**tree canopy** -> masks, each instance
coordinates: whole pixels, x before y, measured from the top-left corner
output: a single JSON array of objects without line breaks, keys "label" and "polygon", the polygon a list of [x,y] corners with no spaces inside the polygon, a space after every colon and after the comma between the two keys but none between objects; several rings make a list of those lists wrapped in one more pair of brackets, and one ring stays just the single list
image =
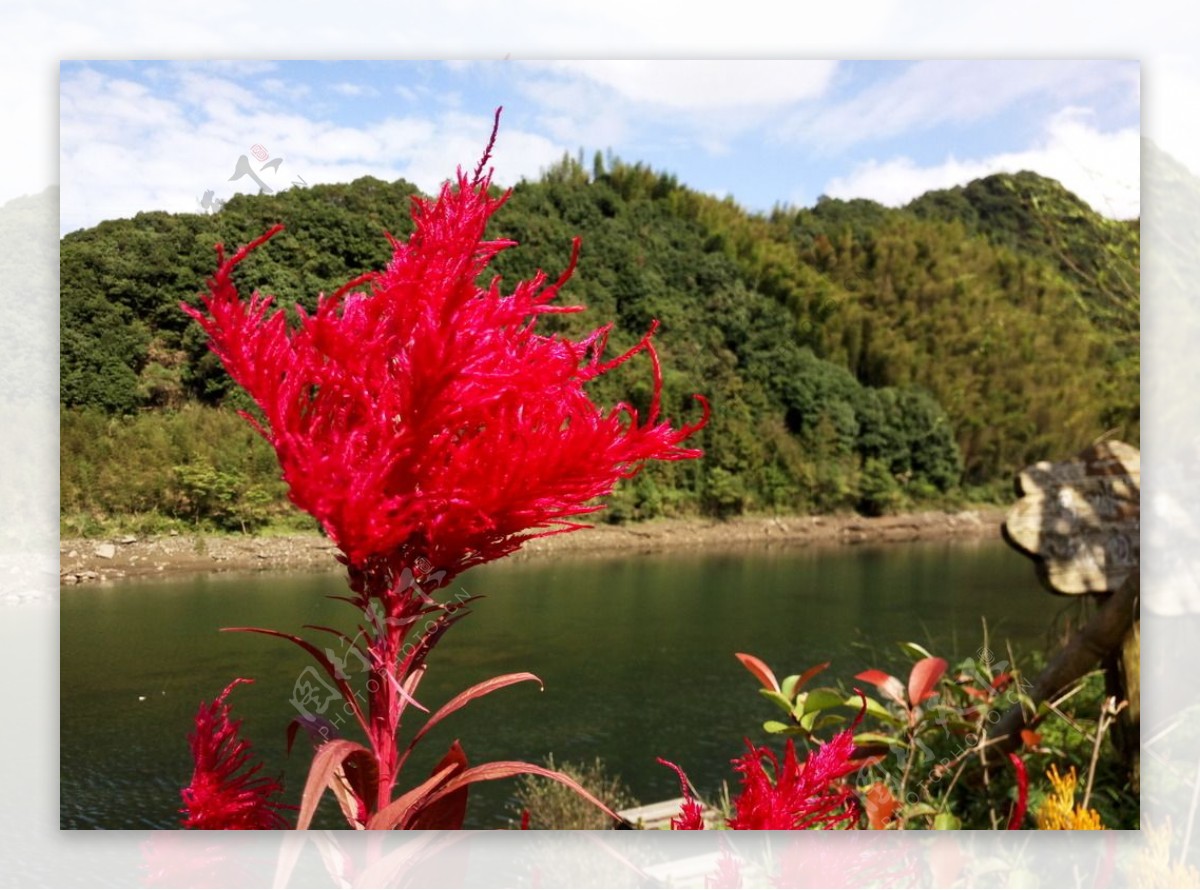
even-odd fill
[{"label": "tree canopy", "polygon": [[[713,420],[702,436],[706,460],[653,468],[614,498],[610,518],[694,511],[724,516],[752,510],[805,511],[851,508],[876,513],[943,498],[966,485],[999,488],[1027,463],[1074,452],[1109,431],[1132,443],[1138,439],[1138,223],[1105,220],[1055,181],[1029,173],[990,176],[964,187],[928,193],[900,209],[823,197],[814,207],[757,214],[683,186],[674,176],[642,165],[598,158],[589,171],[569,155],[535,181],[520,182],[493,222],[493,236],[520,242],[493,263],[509,286],[541,269],[553,277],[567,265],[574,235],[584,242],[578,270],[559,300],[588,307],[587,313],[543,316],[542,330],[577,335],[613,319],[612,349],[629,347],[656,321],[665,377],[663,409],[677,421],[695,409],[690,395],[703,392],[713,404]],[[282,496],[266,462],[255,458],[224,467],[200,430],[225,428],[197,418],[244,404],[178,302],[194,299],[215,267],[214,243],[239,246],[281,221],[287,229],[239,267],[239,286],[277,295],[279,305],[313,307],[317,295],[386,263],[392,250],[385,234],[407,236],[412,184],[364,178],[349,184],[294,188],[271,196],[236,196],[214,214],[145,213],[67,235],[61,240],[61,396],[63,411],[63,510],[109,514],[132,508],[97,481],[105,460],[132,460],[137,441],[102,457],[100,440],[120,438],[136,425],[161,453],[141,459],[160,468],[165,496],[144,508],[172,515],[196,515],[198,480],[241,474],[243,489],[256,491],[253,516],[267,516],[264,501]],[[593,385],[599,402],[649,404],[648,375],[633,371],[604,376]],[[226,503],[223,522],[245,524]]]}]

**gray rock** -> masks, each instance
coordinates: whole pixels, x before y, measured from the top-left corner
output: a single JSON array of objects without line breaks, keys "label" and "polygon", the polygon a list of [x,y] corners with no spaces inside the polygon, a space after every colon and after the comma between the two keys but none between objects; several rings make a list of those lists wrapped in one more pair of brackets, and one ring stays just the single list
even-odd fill
[{"label": "gray rock", "polygon": [[95,545],[94,554],[97,558],[110,559],[114,558],[116,551],[115,545],[111,543],[103,543]]}]

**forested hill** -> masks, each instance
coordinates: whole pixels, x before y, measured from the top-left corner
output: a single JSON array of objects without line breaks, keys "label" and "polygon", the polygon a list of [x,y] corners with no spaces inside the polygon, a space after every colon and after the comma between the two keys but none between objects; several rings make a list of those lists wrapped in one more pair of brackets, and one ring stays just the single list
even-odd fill
[{"label": "forested hill", "polygon": [[[823,198],[814,207],[755,214],[683,186],[671,175],[597,156],[591,169],[568,157],[535,182],[521,183],[493,222],[492,235],[520,242],[494,263],[510,287],[540,268],[555,276],[566,264],[573,235],[584,239],[579,269],[560,299],[588,306],[588,313],[544,317],[541,330],[579,333],[614,319],[613,349],[631,345],[656,318],[665,373],[665,410],[677,421],[694,417],[694,391],[711,399],[714,419],[701,436],[706,460],[653,468],[615,499],[612,517],[697,511],[718,516],[753,510],[882,512],[956,496],[965,488],[1007,489],[1014,471],[1034,460],[1072,453],[1107,431],[1134,443],[1138,438],[1138,223],[1105,220],[1057,183],[1030,173],[991,176],[962,188],[928,193],[901,209]],[[218,409],[241,400],[177,303],[194,298],[214,268],[213,243],[244,244],[278,221],[288,228],[241,266],[239,283],[312,308],[316,295],[390,259],[385,231],[407,236],[412,185],[364,178],[350,184],[295,188],[274,196],[236,196],[214,215],[147,213],[67,235],[61,240],[61,376],[64,515],[155,514],[244,526],[269,519],[281,494],[266,451]],[[648,402],[650,373],[637,363],[594,384],[599,402]]]}]

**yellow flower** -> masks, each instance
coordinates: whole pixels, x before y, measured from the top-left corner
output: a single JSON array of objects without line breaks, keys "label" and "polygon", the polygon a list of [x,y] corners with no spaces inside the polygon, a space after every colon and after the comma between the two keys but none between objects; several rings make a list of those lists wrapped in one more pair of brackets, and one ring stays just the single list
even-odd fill
[{"label": "yellow flower", "polygon": [[1100,830],[1104,828],[1099,815],[1096,811],[1075,805],[1076,772],[1073,765],[1066,776],[1060,776],[1055,765],[1052,764],[1047,774],[1053,789],[1036,813],[1037,827],[1041,830]]},{"label": "yellow flower", "polygon": [[1146,823],[1143,827],[1143,846],[1137,853],[1132,867],[1124,877],[1132,888],[1183,888],[1200,886],[1200,871],[1190,864],[1181,860],[1172,861],[1172,828],[1169,820],[1156,826]]}]

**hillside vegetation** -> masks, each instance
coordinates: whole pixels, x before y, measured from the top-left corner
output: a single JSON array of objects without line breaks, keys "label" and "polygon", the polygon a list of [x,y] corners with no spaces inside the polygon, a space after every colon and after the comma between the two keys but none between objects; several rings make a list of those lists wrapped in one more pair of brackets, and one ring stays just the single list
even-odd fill
[{"label": "hillside vegetation", "polygon": [[[520,242],[493,264],[509,286],[541,269],[554,276],[566,265],[574,235],[584,239],[580,266],[560,300],[588,306],[587,313],[544,316],[540,330],[578,334],[613,320],[612,349],[629,347],[656,318],[665,377],[664,410],[677,422],[695,417],[692,393],[704,393],[713,404],[713,420],[698,438],[706,460],[653,467],[614,497],[607,516],[612,521],[661,515],[856,510],[873,514],[1007,492],[1013,472],[1035,460],[1072,453],[1105,433],[1138,442],[1138,223],[1105,220],[1055,182],[1029,173],[988,177],[963,188],[928,193],[901,209],[822,198],[814,207],[757,214],[682,186],[672,175],[598,156],[590,169],[571,157],[516,189],[494,220],[492,236]],[[195,297],[215,265],[213,244],[242,245],[278,221],[288,228],[240,267],[240,283],[312,309],[317,294],[388,262],[391,248],[383,232],[406,237],[413,185],[363,178],[350,184],[297,188],[272,196],[237,196],[215,215],[147,213],[70,234],[61,240],[62,507],[65,529],[87,533],[110,523],[155,525],[172,521],[248,530],[290,516],[269,448],[232,414],[245,403],[178,304]],[[593,384],[598,402],[649,404],[650,374],[636,361]]]}]

